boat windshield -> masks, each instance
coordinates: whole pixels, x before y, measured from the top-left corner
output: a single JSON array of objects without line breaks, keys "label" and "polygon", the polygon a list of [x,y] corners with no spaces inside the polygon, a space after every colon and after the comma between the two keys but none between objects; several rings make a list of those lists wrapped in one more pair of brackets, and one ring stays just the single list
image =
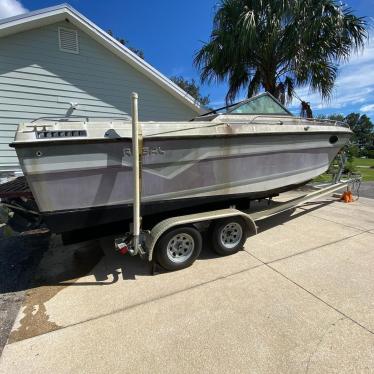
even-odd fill
[{"label": "boat windshield", "polygon": [[203,115],[203,116],[211,114],[236,114],[259,115],[284,115],[293,116],[281,103],[276,100],[273,96],[266,92],[254,97],[235,104],[234,104],[217,109]]},{"label": "boat windshield", "polygon": [[268,114],[287,115],[291,114],[279,103],[269,95],[262,95],[257,97],[241,103],[227,111],[234,114]]}]

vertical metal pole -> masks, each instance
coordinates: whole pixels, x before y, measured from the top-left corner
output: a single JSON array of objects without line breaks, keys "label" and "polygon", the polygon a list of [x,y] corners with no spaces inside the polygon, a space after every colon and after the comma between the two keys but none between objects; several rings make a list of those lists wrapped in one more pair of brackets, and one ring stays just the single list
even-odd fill
[{"label": "vertical metal pole", "polygon": [[137,255],[139,248],[139,240],[141,220],[140,213],[140,204],[141,186],[140,163],[141,152],[140,148],[141,138],[142,134],[139,128],[138,113],[138,94],[134,92],[132,95],[132,144],[133,166],[133,248],[132,255]]},{"label": "vertical metal pole", "polygon": [[340,182],[344,169],[347,158],[347,156],[345,150],[342,150],[340,154],[339,152],[339,168],[334,178],[333,183],[334,184]]}]

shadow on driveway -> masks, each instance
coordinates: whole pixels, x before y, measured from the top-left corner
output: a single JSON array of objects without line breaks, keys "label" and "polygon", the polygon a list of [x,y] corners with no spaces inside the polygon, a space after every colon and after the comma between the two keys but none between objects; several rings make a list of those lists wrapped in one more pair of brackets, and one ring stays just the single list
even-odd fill
[{"label": "shadow on driveway", "polygon": [[[94,286],[103,286],[117,283],[120,279],[134,281],[139,276],[151,276],[151,264],[142,260],[138,257],[122,256],[113,250],[114,237],[109,237],[66,246],[56,243],[52,240],[48,252],[48,237],[23,238],[19,237],[5,239],[0,248],[0,258],[6,258],[6,265],[2,260],[1,275],[0,301],[7,299],[6,303],[0,307],[6,310],[6,322],[0,336],[0,349],[4,345],[27,290],[27,296],[24,306],[23,316],[18,329],[12,333],[9,339],[10,343],[58,329],[61,327],[50,321],[45,304],[62,290],[67,287]],[[331,204],[332,200],[304,203],[305,210],[291,210],[260,221],[258,223],[260,233],[299,217],[312,211]],[[203,233],[203,249],[199,259],[208,260],[219,257],[210,247],[208,235]],[[8,255],[3,256],[6,250]],[[280,203],[274,202],[273,206]],[[88,278],[84,276],[93,276]]]},{"label": "shadow on driveway", "polygon": [[[139,256],[133,257],[128,255],[123,256],[111,249],[114,245],[114,237],[110,236],[97,240],[90,241],[67,246],[58,246],[50,248],[45,254],[40,264],[31,287],[52,286],[85,286],[89,285],[104,286],[118,282],[119,278],[126,280],[135,280],[137,276],[146,276],[151,275],[151,264],[147,261],[141,260]],[[301,205],[305,208],[309,209],[299,210],[295,215],[295,209],[274,216],[260,221],[258,223],[259,228],[258,232],[261,233],[274,227],[283,224],[334,202],[333,200],[328,200],[324,201],[312,202]],[[203,232],[203,249],[199,259],[202,260],[208,260],[219,256],[211,249],[207,232]],[[96,281],[86,281],[79,279],[87,275],[93,275]],[[101,261],[101,266],[96,265]],[[158,269],[161,273],[163,269]]]},{"label": "shadow on driveway", "polygon": [[24,298],[25,292],[28,288],[37,266],[48,247],[49,239],[49,234],[23,235],[7,237],[0,237],[0,356],[8,336],[21,305]]}]

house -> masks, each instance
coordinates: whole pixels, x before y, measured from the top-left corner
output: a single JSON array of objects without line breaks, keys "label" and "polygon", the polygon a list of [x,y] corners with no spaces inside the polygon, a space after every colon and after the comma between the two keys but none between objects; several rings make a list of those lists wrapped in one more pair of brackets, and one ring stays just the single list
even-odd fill
[{"label": "house", "polygon": [[202,112],[198,103],[184,91],[146,62],[117,41],[69,5],[63,4],[9,18],[0,21],[0,171],[7,172],[19,169],[16,153],[8,145],[13,139],[18,124],[42,117],[82,116],[87,117],[122,117],[130,114],[130,100],[131,92],[136,91],[139,95],[139,120],[189,120]]}]

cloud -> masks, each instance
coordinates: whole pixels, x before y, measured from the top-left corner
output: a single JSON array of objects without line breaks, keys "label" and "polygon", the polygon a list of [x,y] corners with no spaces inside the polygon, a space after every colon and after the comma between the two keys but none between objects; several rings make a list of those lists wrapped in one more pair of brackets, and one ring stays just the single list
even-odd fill
[{"label": "cloud", "polygon": [[360,111],[368,113],[374,113],[374,104],[367,104],[369,105],[362,106],[360,109]]},{"label": "cloud", "polygon": [[0,0],[0,18],[5,18],[14,16],[28,11],[21,3],[20,1],[16,0]]},{"label": "cloud", "polygon": [[[297,90],[298,95],[304,100],[309,101],[313,109],[326,110],[331,110],[338,109],[344,111],[343,109],[350,110],[354,107],[361,110],[367,106],[362,104],[372,101],[374,91],[374,34],[372,31],[368,43],[363,52],[352,56],[349,62],[341,65],[332,97],[329,101],[323,101],[318,93],[312,93],[306,88]],[[290,108],[296,108],[301,104],[295,99]],[[361,108],[357,107],[360,103]]]}]

